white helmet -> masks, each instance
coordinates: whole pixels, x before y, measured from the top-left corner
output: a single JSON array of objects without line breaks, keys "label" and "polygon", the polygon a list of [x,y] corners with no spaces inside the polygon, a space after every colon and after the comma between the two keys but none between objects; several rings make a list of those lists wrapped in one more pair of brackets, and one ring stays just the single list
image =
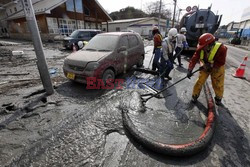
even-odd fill
[{"label": "white helmet", "polygon": [[156,26],[154,26],[152,30],[158,30],[160,29]]},{"label": "white helmet", "polygon": [[171,28],[168,33],[168,37],[172,40],[177,37],[177,35],[178,33],[176,28]]},{"label": "white helmet", "polygon": [[181,32],[187,32],[186,28],[184,27],[182,27],[180,31]]}]

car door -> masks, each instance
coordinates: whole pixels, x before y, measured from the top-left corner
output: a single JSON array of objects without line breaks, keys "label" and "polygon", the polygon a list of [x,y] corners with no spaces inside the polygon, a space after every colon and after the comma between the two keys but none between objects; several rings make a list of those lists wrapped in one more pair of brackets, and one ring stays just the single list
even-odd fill
[{"label": "car door", "polygon": [[128,56],[130,67],[138,63],[138,61],[141,55],[139,54],[141,54],[139,48],[138,50],[139,45],[139,41],[137,37],[137,36],[132,34],[133,35],[129,35],[128,41],[129,39],[129,52]]},{"label": "car door", "polygon": [[[129,46],[128,37],[127,35],[124,35],[120,37],[117,47],[116,63],[116,67],[119,74],[120,73],[125,72],[128,68],[129,67],[128,50]],[[122,47],[126,47],[126,51],[119,51]]]}]

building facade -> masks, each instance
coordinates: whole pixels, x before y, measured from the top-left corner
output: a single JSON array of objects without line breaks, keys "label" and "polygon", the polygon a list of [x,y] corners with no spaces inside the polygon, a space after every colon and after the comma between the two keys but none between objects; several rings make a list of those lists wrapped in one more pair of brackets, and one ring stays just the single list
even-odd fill
[{"label": "building facade", "polygon": [[171,20],[161,19],[160,21],[160,25],[158,26],[158,22],[158,18],[154,17],[146,17],[144,18],[128,19],[120,20],[116,20],[111,22],[105,23],[102,24],[103,29],[101,30],[109,32],[124,31],[133,31],[139,33],[142,37],[151,39],[152,37],[152,30],[153,26],[157,26],[164,37],[168,29],[169,21]]},{"label": "building facade", "polygon": [[[97,0],[32,0],[34,11],[36,15],[37,22],[40,33],[43,40],[53,40],[55,36],[60,35],[67,35],[71,34],[74,30],[79,29],[102,29],[102,22],[106,22],[112,20],[107,13],[102,7]],[[0,19],[3,24],[5,22],[5,28],[8,34],[11,38],[15,38],[30,39],[30,34],[23,10],[23,8],[21,0],[16,0],[8,3],[1,4],[2,9]]]},{"label": "building facade", "polygon": [[243,13],[241,19],[241,21],[239,27],[239,34],[241,38],[241,44],[244,45],[249,46],[250,48],[250,7],[249,7],[247,8],[243,11]]}]

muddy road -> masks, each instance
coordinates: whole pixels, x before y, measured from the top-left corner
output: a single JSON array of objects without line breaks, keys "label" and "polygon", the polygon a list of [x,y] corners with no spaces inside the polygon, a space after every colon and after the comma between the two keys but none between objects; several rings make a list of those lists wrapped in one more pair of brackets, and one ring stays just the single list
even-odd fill
[{"label": "muddy road", "polygon": [[[249,166],[250,162],[250,128],[249,119],[250,108],[249,101],[250,97],[249,81],[236,79],[231,76],[235,69],[228,64],[226,69],[224,106],[217,107],[217,126],[211,143],[204,151],[189,157],[173,157],[161,155],[148,150],[135,141],[123,127],[122,116],[122,110],[140,110],[142,106],[140,99],[135,92],[144,93],[149,90],[132,89],[125,85],[123,89],[103,90],[86,90],[86,85],[79,84],[68,81],[64,76],[62,70],[63,59],[71,52],[63,50],[59,44],[45,44],[44,48],[53,83],[55,87],[55,94],[48,97],[44,95],[36,66],[35,54],[31,43],[27,42],[14,46],[0,46],[1,53],[0,70],[0,160],[0,166],[104,166],[108,167],[127,166],[208,166]],[[160,116],[157,120],[166,122],[166,128],[154,126],[151,130],[160,133],[169,133],[168,127],[177,125],[187,127],[192,134],[197,135],[204,123],[206,107],[204,103],[205,98],[202,94],[197,105],[190,104],[192,88],[198,74],[190,79],[185,80],[164,93],[165,98],[161,99],[154,98],[147,102],[145,107],[151,111],[161,110]],[[184,69],[176,66],[170,75],[174,78],[165,84],[169,85],[177,81],[186,75],[188,56],[183,56]],[[125,80],[132,76],[139,78],[153,78],[152,75],[131,71],[117,77]],[[147,69],[151,57],[152,49],[152,42],[145,41],[145,48],[146,54],[144,65]],[[10,56],[10,50],[24,50],[24,56]],[[155,123],[150,121],[150,112],[144,122]],[[185,133],[181,134],[177,129],[179,136],[183,135],[183,139],[187,140]],[[196,127],[192,132],[192,126]],[[191,109],[188,113],[186,108]]]}]

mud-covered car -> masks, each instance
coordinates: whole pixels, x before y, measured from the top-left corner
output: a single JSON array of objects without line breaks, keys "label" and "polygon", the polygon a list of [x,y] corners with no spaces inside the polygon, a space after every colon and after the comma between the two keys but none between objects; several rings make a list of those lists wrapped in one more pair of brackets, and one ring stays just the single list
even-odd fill
[{"label": "mud-covered car", "polygon": [[102,32],[100,31],[102,30],[86,29],[79,29],[72,32],[72,33],[69,37],[65,37],[63,41],[63,46],[67,49],[71,49],[73,48],[73,44],[74,44],[77,50],[81,47],[78,46],[78,42],[81,41],[88,41],[94,37],[96,35]]},{"label": "mud-covered car", "polygon": [[82,83],[87,83],[87,77],[95,77],[98,79],[103,79],[104,83],[108,79],[114,79],[116,75],[122,73],[126,71],[133,66],[136,65],[139,67],[143,65],[145,51],[144,50],[144,45],[140,35],[138,33],[128,32],[113,32],[109,33],[105,33],[99,34],[92,38],[86,46],[82,49],[76,52],[71,54],[65,59],[63,69],[65,76],[71,80]]}]

